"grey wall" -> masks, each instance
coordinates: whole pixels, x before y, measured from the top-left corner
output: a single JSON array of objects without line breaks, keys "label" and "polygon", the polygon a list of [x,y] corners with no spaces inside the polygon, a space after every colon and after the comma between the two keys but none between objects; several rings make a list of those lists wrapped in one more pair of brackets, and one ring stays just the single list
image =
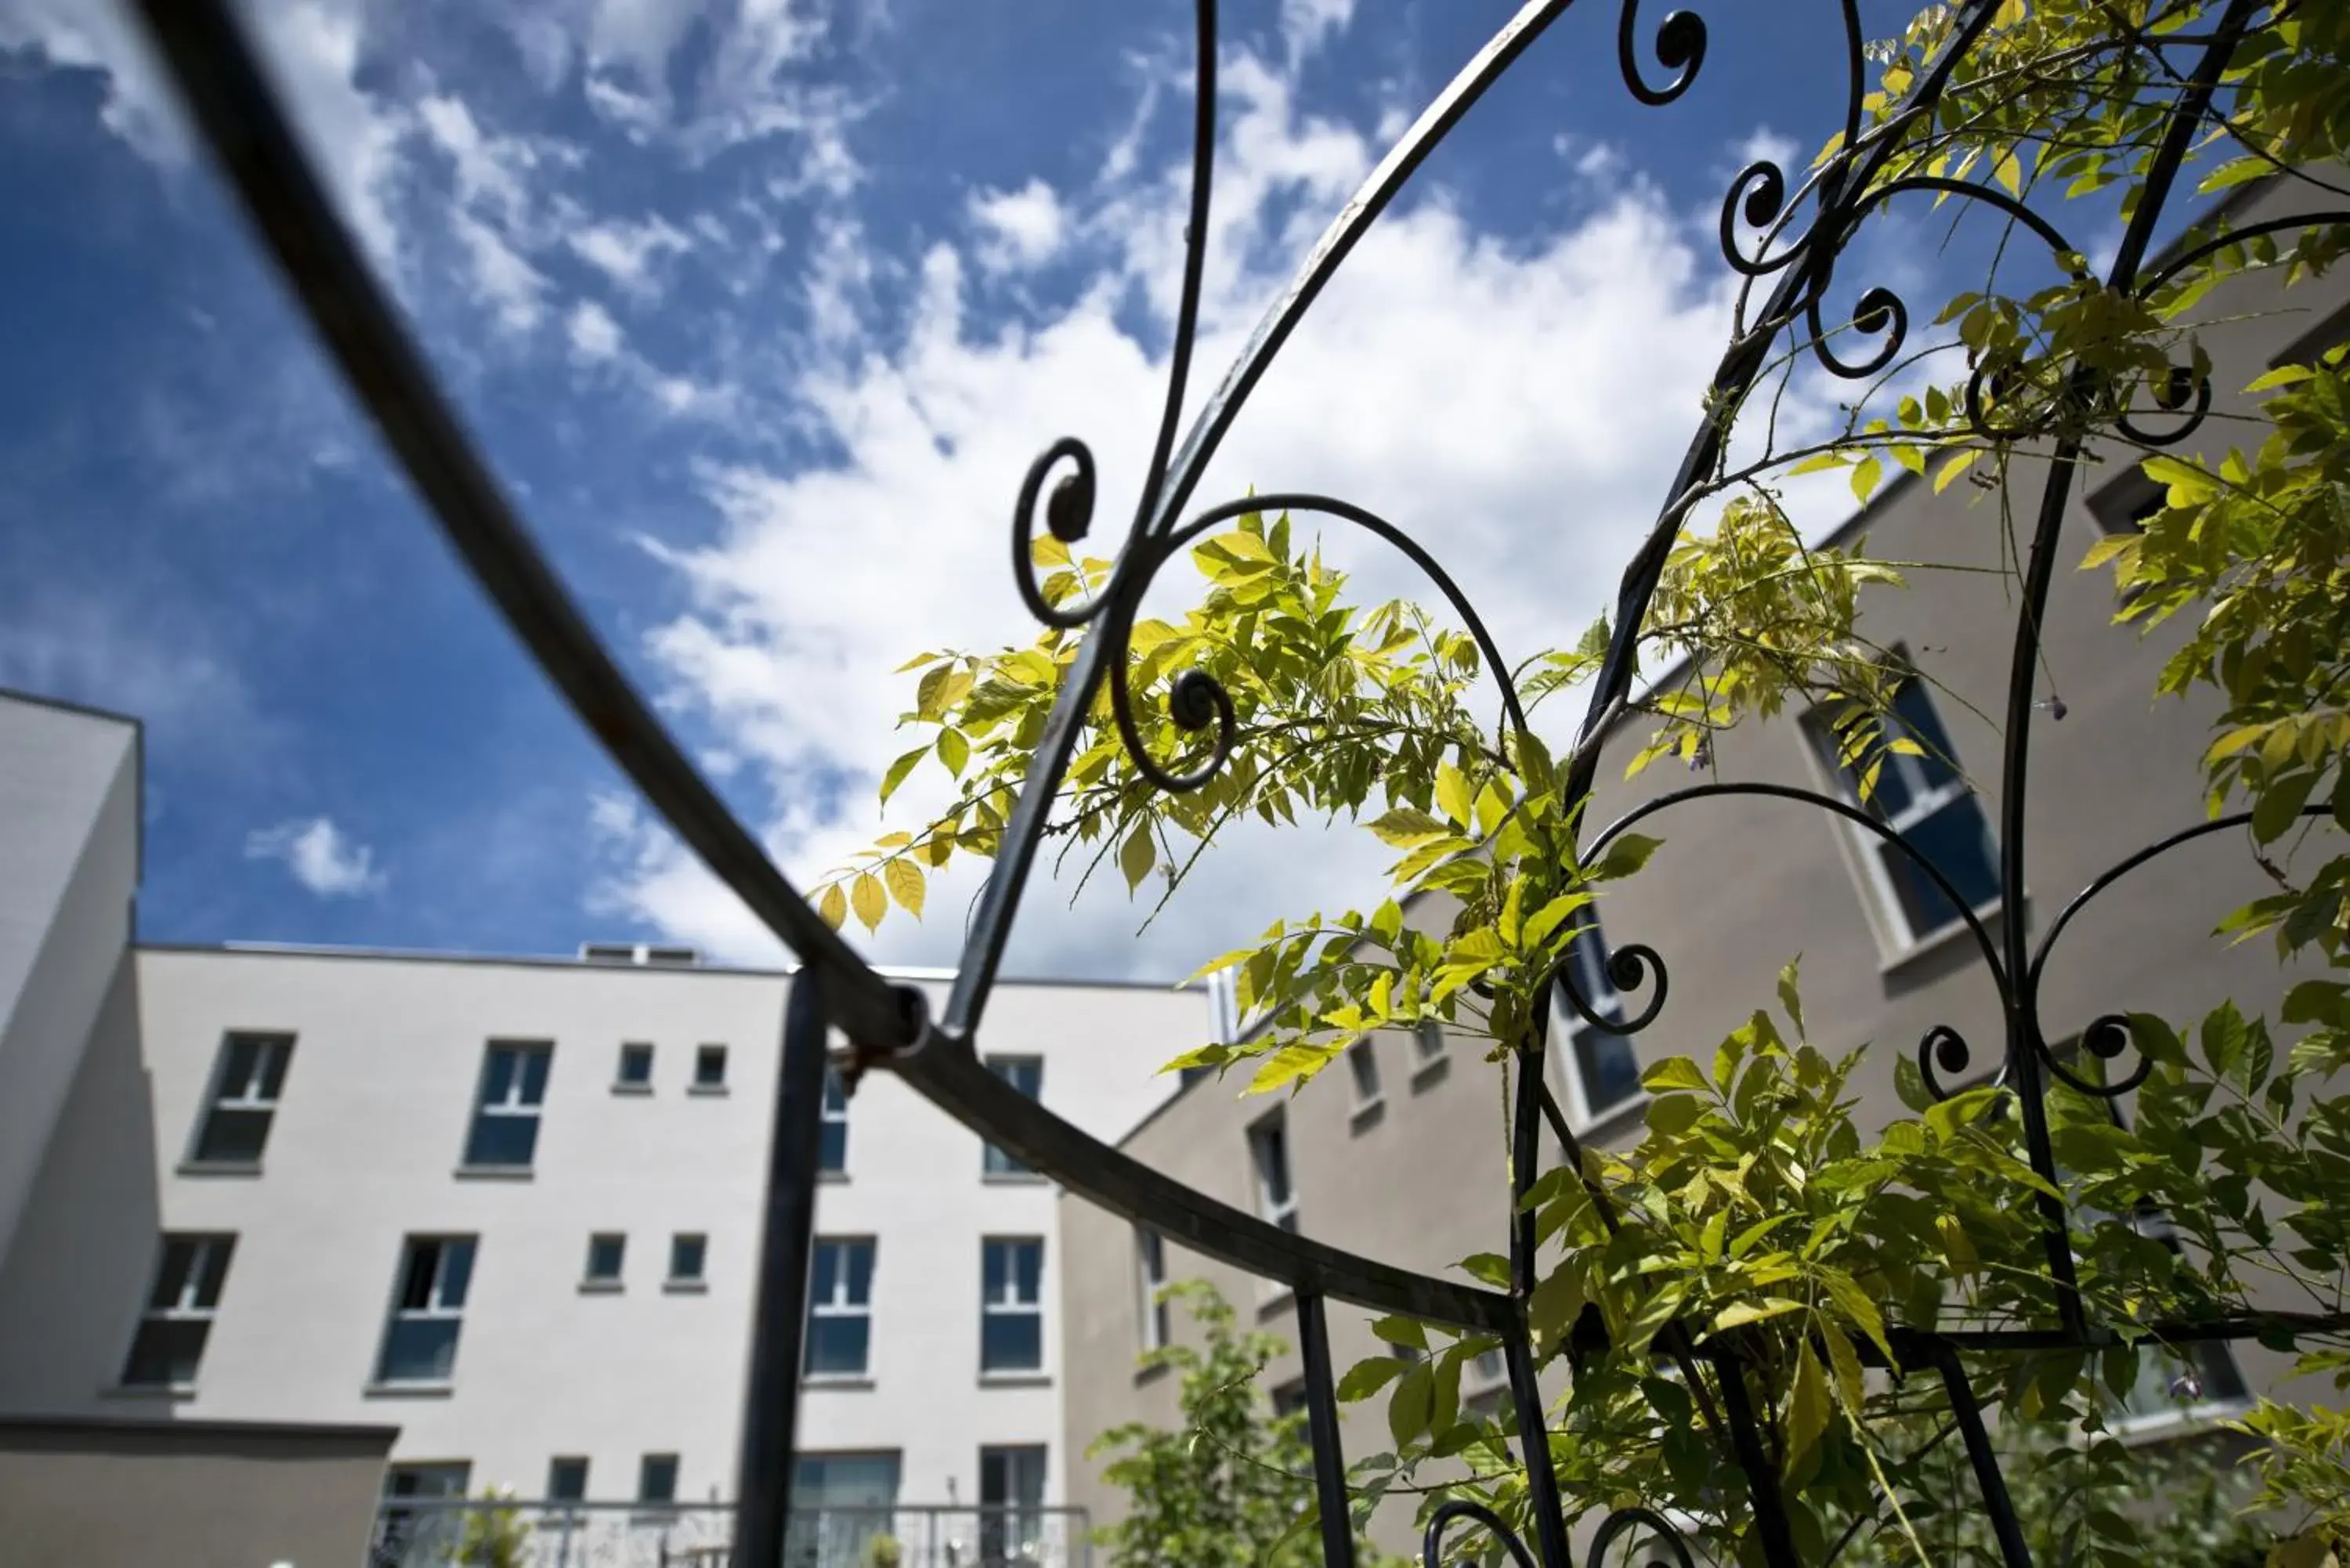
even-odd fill
[{"label": "grey wall", "polygon": [[6,1254],[95,1016],[129,939],[140,846],[138,728],[134,722],[0,693],[0,820],[9,830],[0,836],[0,1258]]},{"label": "grey wall", "polygon": [[396,1434],[393,1428],[310,1428],[213,1423],[159,1426],[134,1422],[0,1419],[0,1568],[148,1568],[167,1563],[176,1568],[348,1568],[365,1556],[387,1453]]},{"label": "grey wall", "polygon": [[[1870,1046],[1856,1081],[1864,1124],[1903,1115],[1892,1092],[1894,1066],[1935,1023],[1952,1023],[1975,1045],[1974,1072],[1988,1072],[2003,1048],[1998,996],[1983,960],[1963,934],[1904,950],[1873,917],[1846,825],[1801,804],[1730,798],[1665,810],[1640,829],[1666,841],[1642,875],[1607,892],[1601,913],[1611,943],[1649,943],[1670,967],[1671,997],[1656,1025],[1638,1038],[1642,1061],[1710,1051],[1756,1007],[1773,1005],[1776,973],[1800,954],[1811,1041],[1831,1054]],[[2035,935],[2096,874],[2143,846],[2205,817],[2199,758],[2218,709],[2209,695],[2154,701],[2156,673],[2184,634],[2116,628],[2109,575],[2071,569],[2097,535],[2087,504],[2074,497],[2044,630],[2039,697],[2061,696],[2067,716],[2038,715],[2032,736],[2024,922]],[[1387,1107],[1375,1125],[1354,1124],[1343,1064],[1284,1106],[1305,1232],[1400,1264],[1439,1270],[1474,1251],[1504,1250],[1505,1196],[1499,1070],[1459,1051],[1446,1078],[1414,1094],[1406,1087],[1409,1041],[1380,1039]],[[2229,997],[2272,1013],[2289,980],[2264,942],[2230,950],[2209,936],[2217,920],[2268,887],[2241,836],[2219,835],[2143,868],[2074,923],[2052,958],[2043,995],[2046,1035],[2060,1041],[2104,1012],[2151,1011],[2183,1022]],[[1873,590],[1863,601],[1867,635],[1906,647],[1945,691],[1935,698],[1956,750],[1996,823],[2002,715],[2016,614],[2012,582],[1998,573],[2005,539],[1994,500],[1961,483],[1938,495],[1923,483],[1899,487],[1855,521],[1873,556],[1960,569],[1910,568],[1908,590]],[[1072,1441],[1124,1419],[1175,1420],[1174,1391],[1167,1380],[1135,1377],[1139,1295],[1129,1226],[1065,1199],[1064,1233]],[[2219,410],[2184,451],[2224,450],[2235,393],[2350,294],[2339,276],[2298,286],[2283,310],[2267,286],[2242,282],[2214,290],[2202,309],[2228,325],[2207,331]],[[1252,1206],[1245,1128],[1282,1101],[1235,1098],[1240,1080],[1199,1084],[1128,1139],[1127,1150],[1212,1196]],[[1718,776],[1831,790],[1793,717],[1740,727],[1716,744]],[[1592,825],[1698,779],[1669,763],[1627,783],[1624,766],[1649,728],[1624,723],[1606,742]],[[1210,1277],[1235,1302],[1255,1299],[1253,1282],[1170,1250],[1170,1275]],[[1387,1449],[1382,1400],[1370,1401],[1346,1424],[1350,1456]],[[1072,1477],[1071,1500],[1114,1519],[1119,1500],[1086,1466]],[[1642,1131],[1636,1104],[1586,1132],[1593,1142],[1628,1147]],[[1352,1318],[1332,1328],[1338,1369],[1374,1347]],[[2279,1376],[2280,1358],[2250,1345],[2240,1355],[2256,1388]],[[2085,490],[2130,482],[2130,461],[2104,453]],[[1383,1544],[1409,1549],[1392,1504],[1379,1521]],[[1268,1386],[1295,1376],[1294,1355],[1267,1369]],[[1264,1321],[1295,1337],[1277,1304]],[[2033,473],[2015,492],[2036,499]]]}]

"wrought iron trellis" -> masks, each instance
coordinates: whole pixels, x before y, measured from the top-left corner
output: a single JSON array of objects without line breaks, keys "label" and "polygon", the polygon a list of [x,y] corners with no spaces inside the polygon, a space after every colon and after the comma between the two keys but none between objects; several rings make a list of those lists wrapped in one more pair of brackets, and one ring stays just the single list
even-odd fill
[{"label": "wrought iron trellis", "polygon": [[[543,670],[670,826],[801,960],[786,1007],[733,1551],[741,1568],[783,1563],[827,1032],[848,1040],[851,1069],[890,1069],[987,1139],[1094,1202],[1295,1293],[1324,1556],[1347,1568],[1355,1554],[1325,1312],[1330,1299],[1497,1336],[1503,1340],[1534,1526],[1533,1549],[1482,1504],[1457,1499],[1432,1511],[1424,1550],[1434,1568],[1456,1521],[1482,1525],[1521,1567],[1573,1568],[1574,1556],[1550,1453],[1525,1308],[1534,1283],[1534,1217],[1521,1207],[1513,1227],[1507,1291],[1407,1272],[1285,1231],[1176,1183],[1065,1122],[985,1071],[975,1050],[1005,942],[1084,718],[1106,680],[1116,725],[1138,768],[1162,790],[1193,790],[1211,778],[1233,744],[1234,709],[1212,677],[1193,670],[1171,687],[1171,718],[1209,742],[1206,759],[1180,772],[1150,754],[1123,678],[1142,592],[1190,539],[1249,510],[1288,509],[1335,517],[1388,540],[1425,573],[1477,639],[1513,720],[1522,716],[1503,660],[1465,596],[1414,538],[1363,507],[1320,494],[1263,494],[1184,514],[1206,465],[1276,354],[1347,254],[1437,145],[1574,0],[1528,0],[1436,98],[1326,231],[1177,444],[1197,325],[1216,131],[1216,0],[1198,0],[1190,220],[1164,409],[1124,547],[1106,585],[1079,606],[1046,602],[1029,554],[1038,518],[1063,542],[1088,533],[1097,492],[1092,454],[1074,437],[1055,442],[1029,470],[1016,500],[1011,555],[1017,591],[1039,621],[1086,635],[1032,762],[941,1018],[916,991],[879,976],[820,919],[712,791],[601,646],[504,497],[332,209],[225,0],[138,0],[147,26],[201,129],[318,334],[462,558]],[[1864,39],[1856,0],[1840,0],[1847,83],[1840,148],[1798,187],[1769,159],[1733,179],[1721,211],[1721,253],[1748,282],[1738,325],[1658,520],[1627,567],[1580,736],[1588,742],[1632,691],[1634,643],[1679,532],[1722,453],[1736,407],[1796,327],[1828,373],[1859,379],[1892,364],[1909,331],[1905,302],[1884,286],[1861,294],[1847,326],[1877,347],[1853,360],[1833,348],[1822,314],[1839,256],[1867,211],[1904,194],[1985,202],[2065,257],[2079,252],[2024,202],[1985,185],[1914,174],[1878,182],[1906,127],[1936,109],[1957,67],[1993,22],[2002,0],[1965,0],[1939,48],[1886,116],[1864,124]],[[2105,1082],[2079,1075],[2052,1051],[2037,1013],[2040,980],[2054,943],[2085,904],[2159,854],[2249,817],[2200,822],[2127,857],[2077,894],[2034,944],[2020,919],[1992,934],[1931,861],[1866,812],[1812,791],[1718,782],[1661,794],[1592,836],[1586,862],[1637,821],[1694,800],[1737,794],[1779,796],[1842,815],[1904,854],[1960,910],[2002,998],[2005,1064],[2033,1169],[2054,1182],[2045,1080],[2110,1097],[2143,1083],[2150,1060]],[[1899,1370],[1940,1379],[2007,1568],[2031,1560],[1960,1352],[2094,1348],[2119,1343],[2085,1314],[2062,1202],[2040,1197],[2055,1327],[1888,1333]],[[2204,238],[2149,266],[2149,247],[2192,140],[2260,4],[2228,0],[2178,85],[2143,189],[2104,283],[2141,297],[2229,244],[2350,214],[2324,213],[2254,223]],[[2022,571],[2001,772],[2000,887],[2023,888],[2028,761],[2040,628],[2080,443],[2055,442]],[[1797,1555],[1732,1334],[1698,1345],[1675,1327],[1668,1346],[1714,1364],[1733,1456],[1749,1485],[1761,1553],[1771,1568],[1796,1568]],[[1622,80],[1642,104],[1666,106],[1688,92],[1705,61],[1708,28],[1692,12],[1669,13],[1645,43],[1664,81],[1647,75],[1638,0],[1619,0],[1616,44]],[[1583,1150],[1545,1084],[1540,1022],[1513,1090],[1512,1172],[1520,1199],[1535,1179],[1544,1125],[1578,1164]],[[1562,972],[1551,981],[1581,1015],[1621,1033],[1647,1028],[1663,1007],[1667,969],[1654,949],[1630,943],[1606,960],[1617,987],[1650,994],[1632,1019],[1600,1021]],[[2350,1317],[2275,1314],[2148,1325],[2166,1345],[2345,1330]],[[1691,1558],[1670,1520],[1630,1506],[1604,1518],[1586,1560],[1640,1537],[1686,1568]],[[2181,372],[2156,398],[2178,421],[2159,432],[2123,425],[2147,445],[2182,441],[2210,409],[2210,385]],[[1939,1025],[1919,1043],[1918,1063],[1934,1093],[1970,1062],[1969,1043]],[[2125,1016],[2108,1012],[2086,1030],[2085,1049],[2110,1064],[2135,1048]],[[1964,404],[1981,432],[1998,371],[1976,367]],[[1589,797],[1598,748],[1578,745],[1564,798]]]}]

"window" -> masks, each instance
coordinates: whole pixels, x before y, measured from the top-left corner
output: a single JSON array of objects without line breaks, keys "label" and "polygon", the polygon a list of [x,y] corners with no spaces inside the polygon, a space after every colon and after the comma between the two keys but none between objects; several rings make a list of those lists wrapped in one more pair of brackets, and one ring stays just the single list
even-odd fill
[{"label": "window", "polygon": [[650,1089],[652,1078],[654,1046],[646,1043],[627,1043],[620,1044],[614,1087],[621,1089]]},{"label": "window", "polygon": [[[1043,1065],[1042,1058],[1031,1056],[989,1056],[985,1064],[999,1077],[1032,1100],[1040,1099]],[[1025,1176],[1033,1173],[1027,1165],[991,1144],[984,1149],[983,1172],[989,1176]]]},{"label": "window", "polygon": [[1353,1084],[1355,1106],[1357,1111],[1378,1104],[1383,1096],[1378,1062],[1371,1040],[1364,1037],[1347,1048],[1347,1058]]},{"label": "window", "polygon": [[[2167,1353],[2144,1341],[2138,1350],[2136,1382],[2116,1402],[2114,1423],[2125,1430],[2158,1425],[2213,1407],[2241,1404],[2248,1399],[2248,1390],[2230,1348],[2224,1342],[2207,1342],[2181,1346],[2177,1353]],[[2165,1237],[2165,1241],[2176,1251],[2177,1243]]]},{"label": "window", "polygon": [[819,1170],[845,1174],[848,1135],[847,1106],[845,1087],[837,1071],[827,1064],[825,1075],[820,1128]]},{"label": "window", "polygon": [[667,1504],[675,1501],[679,1467],[678,1455],[666,1453],[647,1453],[640,1458],[638,1500],[640,1503]]},{"label": "window", "polygon": [[[1587,1124],[1641,1094],[1637,1051],[1630,1038],[1593,1026],[1563,995],[1554,998],[1555,1016],[1567,1046],[1565,1055],[1571,1107],[1580,1123]],[[1569,942],[1567,968],[1560,985],[1571,984],[1593,1012],[1602,1018],[1615,1023],[1624,1018],[1623,1003],[1607,971],[1606,942],[1597,919],[1587,909],[1577,913],[1577,924]]]},{"label": "window", "polygon": [[875,1454],[799,1455],[795,1459],[791,1518],[786,1528],[786,1561],[793,1568],[865,1568],[869,1544],[875,1536],[892,1532],[899,1480],[899,1457],[893,1452]]},{"label": "window", "polygon": [[1170,1304],[1159,1297],[1167,1282],[1163,1237],[1154,1231],[1138,1226],[1135,1232],[1138,1269],[1142,1348],[1147,1351],[1161,1348],[1170,1342]]},{"label": "window", "polygon": [[1248,1135],[1257,1189],[1257,1204],[1260,1216],[1284,1231],[1295,1233],[1298,1230],[1296,1196],[1292,1181],[1283,1113],[1277,1111],[1252,1127]]},{"label": "window", "polygon": [[411,1237],[406,1241],[393,1306],[376,1376],[380,1384],[446,1383],[452,1376],[466,1295],[475,1255],[475,1241],[473,1238]]},{"label": "window", "polygon": [[1418,1059],[1424,1064],[1440,1058],[1445,1054],[1446,1041],[1442,1022],[1439,1019],[1431,1017],[1419,1020],[1415,1032],[1415,1047]]},{"label": "window", "polygon": [[532,1162],[551,1057],[550,1045],[492,1043],[486,1050],[478,1106],[466,1147],[464,1163],[468,1167],[527,1168]]},{"label": "window", "polygon": [[133,1339],[121,1381],[129,1387],[181,1387],[192,1386],[216,1310],[234,1246],[232,1235],[168,1235],[162,1238],[157,1269],[144,1312]]},{"label": "window", "polygon": [[2086,499],[2090,514],[2102,534],[2142,533],[2147,520],[2167,506],[2168,486],[2147,476],[2134,462],[2128,471],[2108,482]]},{"label": "window", "polygon": [[1043,1241],[1036,1239],[986,1239],[983,1243],[982,1372],[1040,1371],[1043,1367],[1043,1313],[1041,1289]]},{"label": "window", "polygon": [[[1981,909],[1998,898],[1999,881],[1991,832],[1980,801],[1955,769],[1955,754],[1922,681],[1913,679],[1900,688],[1878,733],[1870,736],[1846,720],[1843,725],[1857,742],[1852,757],[1827,717],[1815,712],[1809,726],[1824,761],[1845,792],[1939,870],[1970,908]],[[1858,846],[1868,881],[1898,947],[1912,946],[1958,923],[1961,913],[1908,854],[1871,834]],[[1858,780],[1873,770],[1877,776],[1868,799],[1862,801]],[[1891,745],[1906,740],[1922,754],[1898,753]]]},{"label": "window", "polygon": [[980,1558],[983,1568],[1036,1560],[1041,1543],[1046,1449],[1041,1446],[983,1448],[980,1454],[981,1486]]},{"label": "window", "polygon": [[396,1506],[400,1500],[461,1500],[465,1496],[470,1480],[470,1464],[465,1461],[396,1464],[386,1470],[383,1490],[385,1501],[378,1515],[374,1545],[368,1563],[401,1565],[437,1563],[454,1559],[462,1544],[463,1511],[444,1508],[406,1508]]},{"label": "window", "polygon": [[201,1164],[256,1165],[260,1162],[295,1042],[290,1035],[229,1033],[223,1042],[211,1094],[191,1158]]},{"label": "window", "polygon": [[1490,1349],[1478,1354],[1463,1371],[1461,1406],[1464,1412],[1490,1418],[1498,1417],[1511,1406],[1506,1361],[1501,1349]]},{"label": "window", "polygon": [[811,1376],[861,1376],[867,1374],[870,1334],[870,1298],[875,1244],[871,1239],[818,1240],[816,1244],[805,1372]]},{"label": "window", "polygon": [[723,1090],[726,1085],[727,1047],[723,1044],[704,1044],[697,1048],[691,1088],[698,1091],[711,1092]]},{"label": "window", "polygon": [[672,1236],[668,1282],[671,1286],[700,1286],[703,1284],[706,1252],[706,1235],[681,1232]]},{"label": "window", "polygon": [[617,1287],[622,1282],[626,1239],[622,1233],[596,1233],[589,1238],[583,1284]]},{"label": "window", "polygon": [[1305,1414],[1307,1406],[1306,1386],[1304,1379],[1299,1376],[1272,1389],[1270,1397],[1274,1417],[1277,1420]]},{"label": "window", "polygon": [[589,1461],[586,1457],[558,1457],[550,1460],[546,1495],[548,1501],[561,1502],[584,1501],[586,1497]]}]

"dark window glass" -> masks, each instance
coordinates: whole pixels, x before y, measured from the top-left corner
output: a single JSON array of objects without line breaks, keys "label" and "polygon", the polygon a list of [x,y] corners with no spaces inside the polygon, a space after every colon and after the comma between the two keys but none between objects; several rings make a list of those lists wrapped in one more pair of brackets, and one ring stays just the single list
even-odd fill
[{"label": "dark window glass", "polygon": [[702,1044],[697,1050],[693,1082],[697,1087],[707,1088],[723,1086],[726,1080],[727,1048],[722,1044]]},{"label": "dark window glass", "polygon": [[819,1165],[822,1171],[845,1172],[848,1135],[847,1106],[845,1086],[835,1070],[827,1066],[826,1073],[820,1134]]},{"label": "dark window glass", "polygon": [[558,1501],[578,1501],[586,1499],[589,1460],[580,1457],[558,1457],[550,1461],[546,1491],[548,1500]]},{"label": "dark window glass", "polygon": [[650,1503],[668,1503],[675,1501],[679,1465],[678,1456],[671,1454],[646,1454],[640,1460],[639,1501]]},{"label": "dark window glass", "polygon": [[[1040,1098],[1043,1061],[1038,1057],[992,1056],[986,1059],[986,1064],[996,1075],[1032,1100]],[[994,1175],[1021,1175],[1030,1173],[1030,1168],[1024,1162],[991,1144],[984,1148],[983,1171]]]},{"label": "dark window glass", "polygon": [[620,1084],[632,1086],[646,1086],[651,1083],[653,1064],[653,1047],[650,1044],[631,1043],[620,1046],[617,1080]]},{"label": "dark window glass", "polygon": [[588,1281],[601,1282],[617,1282],[622,1275],[625,1253],[625,1235],[617,1233],[601,1233],[590,1237],[586,1276]]},{"label": "dark window glass", "polygon": [[493,1044],[486,1050],[481,1094],[467,1141],[464,1164],[487,1167],[526,1167],[532,1164],[551,1057],[549,1046]]},{"label": "dark window glass", "polygon": [[261,1159],[285,1078],[293,1042],[291,1036],[232,1034],[224,1041],[213,1093],[201,1125],[192,1156],[196,1161],[226,1164],[257,1164]]},{"label": "dark window glass", "polygon": [[700,1282],[703,1277],[706,1250],[706,1237],[697,1233],[677,1233],[672,1239],[669,1277],[674,1282]]},{"label": "dark window glass", "polygon": [[870,1331],[870,1295],[875,1244],[869,1240],[817,1240],[813,1261],[806,1370],[811,1376],[861,1376],[868,1371]]}]

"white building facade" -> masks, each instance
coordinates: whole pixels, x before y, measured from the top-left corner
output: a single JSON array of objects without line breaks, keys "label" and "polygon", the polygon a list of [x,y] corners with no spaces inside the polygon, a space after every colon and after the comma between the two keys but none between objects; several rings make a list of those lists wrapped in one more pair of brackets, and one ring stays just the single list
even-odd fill
[{"label": "white building facade", "polygon": [[[0,696],[0,1414],[396,1424],[394,1488],[423,1494],[509,1485],[524,1495],[687,1503],[731,1499],[787,974],[700,966],[673,950],[594,950],[578,961],[277,949],[141,947],[129,940],[137,854],[137,731],[126,722]],[[798,1429],[806,1503],[1060,1503],[1075,1457],[1062,1415],[1055,1193],[883,1072],[827,1107],[809,1365]],[[1154,1069],[1211,1032],[1204,995],[1157,987],[1005,982],[994,994],[982,1051],[1005,1075],[1091,1133],[1115,1139],[1167,1096]]]}]

